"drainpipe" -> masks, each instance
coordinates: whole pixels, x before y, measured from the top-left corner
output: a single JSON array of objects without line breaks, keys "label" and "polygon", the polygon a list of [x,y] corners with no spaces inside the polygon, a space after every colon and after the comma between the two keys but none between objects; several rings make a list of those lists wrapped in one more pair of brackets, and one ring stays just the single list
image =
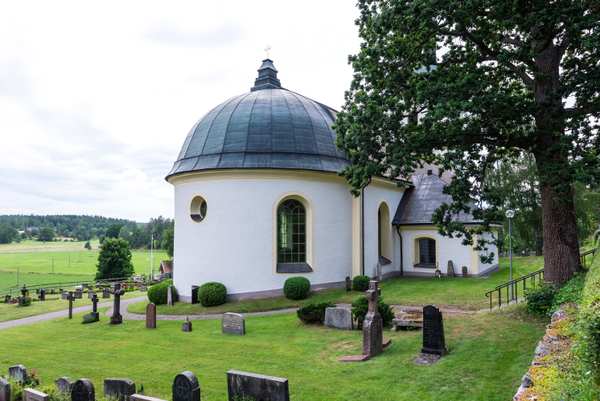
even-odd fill
[{"label": "drainpipe", "polygon": [[396,226],[396,230],[400,240],[400,276],[403,276],[403,238],[401,234],[400,228],[397,224]]},{"label": "drainpipe", "polygon": [[370,177],[368,181],[361,189],[361,275],[365,275],[365,210],[364,202],[365,203],[364,197],[365,193],[365,188],[372,182]]}]

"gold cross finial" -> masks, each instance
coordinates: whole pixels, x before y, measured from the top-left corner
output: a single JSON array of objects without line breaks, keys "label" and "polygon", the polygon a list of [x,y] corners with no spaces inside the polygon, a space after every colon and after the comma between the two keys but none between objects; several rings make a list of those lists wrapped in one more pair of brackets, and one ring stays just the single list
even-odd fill
[{"label": "gold cross finial", "polygon": [[269,58],[269,54],[271,49],[271,46],[269,45],[267,45],[264,50],[266,54],[266,58]]}]

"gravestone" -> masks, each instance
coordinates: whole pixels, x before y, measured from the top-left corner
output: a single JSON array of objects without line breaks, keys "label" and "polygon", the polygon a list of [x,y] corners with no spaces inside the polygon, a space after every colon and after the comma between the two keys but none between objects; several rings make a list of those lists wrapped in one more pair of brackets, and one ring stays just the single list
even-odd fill
[{"label": "gravestone", "polygon": [[155,329],[156,327],[156,305],[153,303],[148,303],[146,309],[146,328],[151,329]]},{"label": "gravestone", "polygon": [[463,277],[467,277],[469,276],[468,267],[466,266],[462,266],[462,275]]},{"label": "gravestone", "polygon": [[73,305],[74,297],[73,292],[69,291],[67,295],[67,299],[69,303],[68,315],[69,319],[72,319],[73,313]]},{"label": "gravestone", "polygon": [[192,322],[188,319],[190,318],[186,317],[186,321],[182,324],[182,331],[185,332],[191,332],[192,330]]},{"label": "gravestone", "polygon": [[83,291],[80,289],[76,289],[74,293],[74,298],[77,299],[82,299],[82,295]]},{"label": "gravestone", "polygon": [[12,299],[11,295],[7,295],[9,294],[5,295],[4,300],[5,303],[10,303],[11,301],[11,297]]},{"label": "gravestone", "polygon": [[23,285],[23,286],[20,291],[21,291],[22,298],[23,297],[27,297],[29,295],[29,291],[26,287],[26,285]]},{"label": "gravestone", "polygon": [[132,380],[128,379],[114,378],[108,378],[104,380],[104,394],[106,399],[122,401],[128,401],[130,396],[136,392],[136,388],[135,384]]},{"label": "gravestone", "polygon": [[377,355],[383,351],[383,322],[378,310],[378,298],[379,296],[378,281],[371,280],[369,284],[369,290],[367,291],[368,311],[363,321],[363,354],[369,358]]},{"label": "gravestone", "polygon": [[89,379],[82,378],[74,382],[72,386],[71,393],[71,401],[95,401],[95,392],[93,384]]},{"label": "gravestone", "polygon": [[41,301],[45,301],[46,291],[43,287],[42,289],[40,289],[38,298],[40,302]]},{"label": "gravestone", "polygon": [[185,371],[175,376],[172,387],[172,401],[200,401],[201,397],[201,391],[199,382],[196,376],[191,371]]},{"label": "gravestone", "polygon": [[97,309],[97,305],[99,300],[96,294],[94,293],[91,299],[92,299],[92,308],[93,306],[92,312],[83,316],[83,323],[89,323],[98,322],[100,317],[100,315]]},{"label": "gravestone", "polygon": [[11,401],[11,387],[9,381],[1,377],[0,378],[0,401]]},{"label": "gravestone", "polygon": [[223,314],[222,321],[222,333],[227,334],[245,335],[245,320],[242,314],[228,312]]},{"label": "gravestone", "polygon": [[25,366],[21,364],[17,364],[19,365],[10,366],[8,369],[9,374],[9,378],[15,381],[20,383],[24,383],[28,381],[28,379],[29,379],[27,370]]},{"label": "gravestone", "polygon": [[23,392],[22,401],[49,401],[51,397],[47,394],[37,390],[31,388],[27,388],[23,390]]},{"label": "gravestone", "polygon": [[345,287],[347,292],[350,292],[352,289],[352,281],[350,277],[348,276],[346,276],[345,281]]},{"label": "gravestone", "polygon": [[141,394],[134,394],[130,396],[129,400],[132,401],[167,401],[154,397],[148,396]]},{"label": "gravestone", "polygon": [[445,341],[442,315],[438,308],[432,305],[428,305],[423,308],[423,346],[421,352],[425,354],[433,354],[442,356],[446,354],[447,350],[445,345]]},{"label": "gravestone", "polygon": [[252,373],[233,370],[227,371],[228,395],[228,401],[235,401],[243,399],[247,399],[259,401],[290,401],[288,379]]},{"label": "gravestone", "polygon": [[69,293],[67,292],[61,292],[61,299],[64,300],[68,300],[69,296]]},{"label": "gravestone", "polygon": [[94,291],[92,290],[88,290],[88,299],[92,299],[94,295],[96,295]]},{"label": "gravestone", "polygon": [[110,289],[105,287],[102,291],[102,297],[103,299],[107,299],[110,298]]},{"label": "gravestone", "polygon": [[173,286],[169,285],[167,289],[167,305],[172,306],[174,305],[173,294]]},{"label": "gravestone", "polygon": [[55,381],[56,388],[59,393],[70,394],[72,389],[73,383],[68,377],[61,377]]},{"label": "gravestone", "polygon": [[198,296],[199,290],[199,286],[192,285],[191,296],[191,304],[198,304],[199,302]]},{"label": "gravestone", "polygon": [[353,330],[353,324],[352,313],[350,309],[341,307],[327,307],[325,311],[325,317],[324,322],[325,326],[333,328],[348,330]]},{"label": "gravestone", "polygon": [[126,292],[121,288],[121,283],[115,283],[113,293],[114,298],[113,305],[113,313],[110,319],[110,324],[122,324],[122,316],[120,313],[120,299],[122,295]]},{"label": "gravestone", "polygon": [[447,264],[447,271],[446,275],[449,277],[455,277],[456,275],[453,262],[450,259]]}]

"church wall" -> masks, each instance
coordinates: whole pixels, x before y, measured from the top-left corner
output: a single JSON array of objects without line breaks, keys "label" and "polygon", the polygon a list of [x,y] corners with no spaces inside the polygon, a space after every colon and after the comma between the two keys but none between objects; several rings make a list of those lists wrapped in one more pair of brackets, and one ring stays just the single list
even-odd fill
[{"label": "church wall", "polygon": [[[299,275],[307,277],[313,285],[343,282],[346,276],[351,274],[352,262],[352,197],[343,179],[333,174],[254,171],[207,172],[172,179],[175,189],[175,219],[174,282],[183,300],[189,300],[192,285],[200,285],[209,281],[223,282],[230,294],[251,293],[281,289],[287,278]],[[310,243],[308,261],[314,272],[301,274],[282,274],[276,272],[275,220],[278,202],[288,195],[298,195],[308,202],[308,215],[311,221],[308,225]],[[207,201],[207,214],[203,221],[196,223],[190,217],[190,201],[196,194],[202,196]]]}]

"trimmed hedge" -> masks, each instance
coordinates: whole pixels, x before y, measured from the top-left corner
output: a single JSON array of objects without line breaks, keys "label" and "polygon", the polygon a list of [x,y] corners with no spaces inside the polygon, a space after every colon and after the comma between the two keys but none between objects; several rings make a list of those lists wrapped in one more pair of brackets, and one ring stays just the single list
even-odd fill
[{"label": "trimmed hedge", "polygon": [[307,298],[310,292],[310,281],[304,277],[299,276],[289,278],[285,281],[283,291],[286,298],[294,300],[299,300]]},{"label": "trimmed hedge", "polygon": [[[167,294],[169,286],[173,285],[173,279],[167,279],[149,287],[147,293],[149,301],[157,305],[166,304],[167,302]],[[178,300],[178,296],[177,291],[175,287],[173,287],[174,302]]]},{"label": "trimmed hedge", "polygon": [[353,278],[352,285],[352,289],[355,291],[363,292],[368,291],[370,278],[368,276],[362,275],[358,275]]},{"label": "trimmed hedge", "polygon": [[[365,296],[361,296],[355,300],[352,304],[352,314],[354,318],[357,322],[358,329],[362,329],[362,324],[365,317],[368,311],[368,301]],[[391,307],[387,304],[383,302],[383,298],[380,297],[378,300],[378,310],[382,318],[383,326],[386,327],[390,325],[395,316]]]},{"label": "trimmed hedge", "polygon": [[198,294],[198,301],[205,307],[221,305],[227,302],[227,292],[226,288],[222,283],[216,282],[207,282],[199,287]]},{"label": "trimmed hedge", "polygon": [[336,306],[332,303],[326,302],[325,303],[309,304],[297,310],[297,314],[298,318],[305,324],[323,324],[325,317],[325,311],[327,307],[332,307]]}]

